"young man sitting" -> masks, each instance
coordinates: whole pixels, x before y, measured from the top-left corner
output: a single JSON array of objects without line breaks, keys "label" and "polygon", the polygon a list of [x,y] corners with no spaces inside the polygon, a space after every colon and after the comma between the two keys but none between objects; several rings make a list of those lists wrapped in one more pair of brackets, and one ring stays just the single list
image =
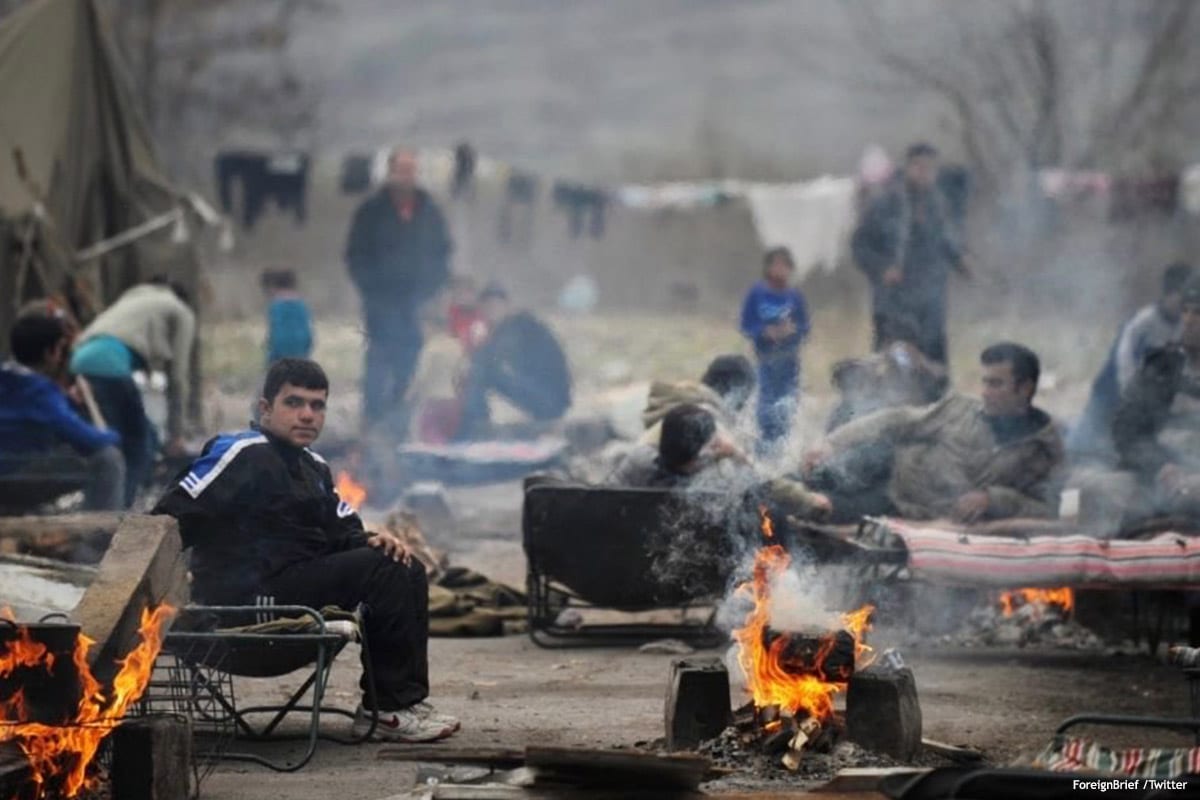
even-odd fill
[{"label": "young man sitting", "polygon": [[60,383],[65,374],[70,347],[70,328],[64,316],[37,310],[22,315],[10,331],[10,349],[13,360],[0,366],[0,475],[18,474],[36,486],[38,476],[45,476],[47,482],[61,482],[62,476],[74,473],[84,476],[79,482],[84,491],[85,508],[89,510],[116,510],[124,507],[125,461],[119,449],[121,439],[114,431],[102,430],[84,420],[72,406]]},{"label": "young man sitting", "polygon": [[436,712],[425,700],[428,694],[428,589],[424,569],[392,534],[365,532],[359,516],[336,494],[328,465],[309,449],[324,427],[329,383],[321,367],[311,360],[285,358],[275,363],[268,372],[259,405],[258,429],[215,437],[182,480],[161,499],[155,511],[178,519],[186,547],[192,548],[193,596],[206,604],[337,606],[351,611],[361,603],[367,606],[365,623],[377,696],[370,696],[365,675],[361,685],[365,693],[354,726],[359,734],[370,724],[368,707],[380,713],[376,737],[403,742],[437,741],[459,729],[458,720]]}]

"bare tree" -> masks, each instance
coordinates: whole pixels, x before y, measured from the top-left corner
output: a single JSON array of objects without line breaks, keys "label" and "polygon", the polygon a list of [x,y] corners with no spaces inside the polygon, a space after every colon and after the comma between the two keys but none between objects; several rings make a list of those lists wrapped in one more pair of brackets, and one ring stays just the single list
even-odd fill
[{"label": "bare tree", "polygon": [[844,6],[854,46],[862,56],[862,70],[850,78],[875,90],[933,95],[945,105],[967,156],[977,171],[983,188],[1001,189],[1034,170],[1051,166],[1107,168],[1148,164],[1172,158],[1174,147],[1195,130],[1200,96],[1200,52],[1189,44],[1200,40],[1200,12],[1192,0],[1158,0],[1140,5],[1111,0],[959,0],[934,5],[934,13],[912,14],[910,4],[851,1]]},{"label": "bare tree", "polygon": [[139,93],[144,114],[173,171],[201,178],[197,155],[208,156],[214,144],[225,139],[233,132],[284,145],[299,145],[315,124],[317,96],[302,83],[286,52],[297,22],[305,15],[329,12],[333,7],[323,0],[105,0]]}]

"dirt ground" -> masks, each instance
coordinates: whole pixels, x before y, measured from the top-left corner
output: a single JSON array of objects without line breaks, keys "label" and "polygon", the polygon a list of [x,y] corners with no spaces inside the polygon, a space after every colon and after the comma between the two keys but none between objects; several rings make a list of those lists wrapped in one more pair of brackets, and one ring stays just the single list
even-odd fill
[{"label": "dirt ground", "polygon": [[[500,638],[431,640],[430,655],[434,703],[463,720],[463,730],[449,742],[456,746],[579,745],[593,747],[630,746],[663,737],[663,703],[671,656],[644,654],[632,649],[539,649],[523,634]],[[1001,648],[951,648],[930,646],[902,651],[916,675],[926,737],[982,749],[992,763],[1004,763],[1047,744],[1058,721],[1084,711],[1160,714],[1186,714],[1186,685],[1178,672],[1145,655],[1102,655],[1095,652]],[[337,797],[341,800],[377,800],[410,789],[419,776],[415,765],[376,759],[379,745],[349,747],[323,743],[312,763],[298,774],[276,775],[256,767],[222,764],[202,782],[203,798],[250,800],[284,797]],[[519,486],[505,484],[451,491],[452,506],[460,511],[459,539],[452,543],[451,561],[484,571],[496,579],[523,586],[524,560],[519,538]],[[331,700],[351,708],[357,700],[358,654],[349,649],[340,656],[332,678]],[[257,683],[238,687],[250,697],[277,697],[281,686]],[[1130,743],[1111,733],[1105,741]],[[735,690],[734,706],[746,699]]]}]

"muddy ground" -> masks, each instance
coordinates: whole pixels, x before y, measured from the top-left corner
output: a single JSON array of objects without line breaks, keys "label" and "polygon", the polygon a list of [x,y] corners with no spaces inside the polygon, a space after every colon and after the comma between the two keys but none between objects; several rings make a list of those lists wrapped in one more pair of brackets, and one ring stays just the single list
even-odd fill
[{"label": "muddy ground", "polygon": [[[578,745],[592,747],[630,746],[662,737],[665,685],[672,656],[643,654],[631,649],[539,649],[523,634],[498,639],[432,639],[430,653],[434,700],[439,707],[463,718],[463,730],[449,742],[456,746]],[[926,737],[981,749],[992,763],[1002,764],[1046,745],[1059,721],[1078,712],[1102,710],[1128,713],[1183,714],[1187,707],[1186,685],[1178,672],[1143,654],[987,647],[962,648],[931,643],[903,650],[917,678]],[[288,797],[337,797],[341,800],[377,800],[408,790],[418,777],[415,765],[376,759],[380,745],[346,746],[322,744],[313,762],[298,774],[278,775],[256,767],[222,764],[202,782],[202,797],[235,800]],[[474,567],[497,579],[523,586],[524,562],[519,536],[519,486],[505,484],[486,488],[451,490],[451,500],[460,517],[459,537],[452,547],[452,562]],[[347,649],[334,668],[331,699],[351,708],[357,700],[357,653]],[[238,687],[250,699],[283,696],[279,685],[256,684]],[[1132,743],[1127,737],[1108,733],[1105,741]],[[761,775],[740,785],[755,786]],[[735,690],[734,705],[745,700]]]}]

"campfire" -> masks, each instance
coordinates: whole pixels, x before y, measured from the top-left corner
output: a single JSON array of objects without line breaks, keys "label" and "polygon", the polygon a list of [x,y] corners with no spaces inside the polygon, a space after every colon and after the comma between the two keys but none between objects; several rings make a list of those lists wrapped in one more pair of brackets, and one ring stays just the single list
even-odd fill
[{"label": "campfire", "polygon": [[346,470],[342,470],[336,475],[335,488],[340,499],[357,512],[366,501],[368,493],[366,487],[356,481],[352,475]]},{"label": "campfire", "polygon": [[856,668],[864,666],[872,659],[872,650],[862,640],[874,608],[870,605],[840,616],[840,627],[832,629],[779,630],[772,626],[772,589],[787,572],[791,559],[783,546],[773,542],[775,535],[770,517],[762,510],[762,531],[768,543],[756,552],[751,579],[737,588],[739,592],[754,602],[742,626],[732,633],[752,701],[735,714],[735,723],[746,742],[757,741],[771,754],[782,752],[784,766],[797,770],[803,750],[825,751],[835,744],[841,724],[834,711],[834,697],[845,690]]},{"label": "campfire", "polygon": [[998,601],[1004,617],[1011,617],[1020,607],[1029,606],[1034,616],[1044,616],[1044,612],[1052,609],[1056,611],[1058,616],[1065,619],[1069,616],[1074,607],[1073,589],[1068,588],[1044,589],[1024,588],[1001,593]]},{"label": "campfire", "polygon": [[[29,765],[28,789],[18,795],[22,800],[55,797],[76,798],[83,790],[92,788],[97,780],[88,772],[103,740],[119,724],[129,708],[146,690],[162,643],[163,627],[175,610],[166,604],[142,612],[139,629],[140,643],[118,664],[119,670],[109,689],[101,685],[87,663],[87,653],[94,642],[69,625],[51,626],[71,632],[71,639],[58,655],[40,637],[40,631],[49,626],[15,625],[15,636],[0,651],[0,745],[11,742],[19,748]],[[38,695],[53,696],[61,710],[50,710]],[[71,666],[63,663],[65,655]]]}]

